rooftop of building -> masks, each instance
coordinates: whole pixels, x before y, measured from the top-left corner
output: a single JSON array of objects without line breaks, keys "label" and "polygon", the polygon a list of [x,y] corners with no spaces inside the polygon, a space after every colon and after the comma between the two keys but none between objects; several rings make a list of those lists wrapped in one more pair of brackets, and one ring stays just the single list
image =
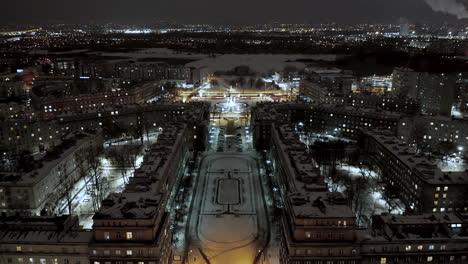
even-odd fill
[{"label": "rooftop of building", "polygon": [[286,164],[283,164],[286,170],[290,171],[292,179],[289,179],[289,182],[294,189],[287,191],[310,191],[320,189],[326,189],[326,186],[320,174],[318,169],[313,166],[314,162],[308,153],[305,144],[300,141],[297,133],[291,125],[287,124],[276,126],[276,129],[279,141],[277,145],[279,151],[279,155],[286,155],[284,160]]},{"label": "rooftop of building", "polygon": [[402,115],[401,113],[389,111],[382,111],[384,110],[377,111],[371,108],[356,107],[322,103],[318,104],[314,103],[308,103],[300,101],[292,101],[294,102],[278,103],[258,103],[253,111],[255,114],[255,121],[277,121],[275,122],[287,121],[284,111],[295,110],[308,110],[316,112],[322,112],[326,113],[344,115],[352,117],[360,117],[385,120],[397,122],[401,119]]},{"label": "rooftop of building", "polygon": [[78,230],[66,232],[53,231],[35,230],[22,230],[20,231],[9,230],[5,231],[0,231],[0,239],[1,243],[22,244],[45,244],[49,246],[60,243],[73,244],[82,244],[87,245],[91,240],[94,234],[89,230]]},{"label": "rooftop of building", "polygon": [[444,172],[432,161],[423,155],[415,152],[411,147],[399,140],[391,134],[383,131],[373,130],[364,130],[365,134],[371,137],[383,146],[415,173],[428,184],[468,184],[468,170],[457,172]]},{"label": "rooftop of building", "polygon": [[374,241],[392,241],[396,242],[401,241],[436,241],[452,239],[456,240],[459,239],[468,240],[468,234],[466,231],[466,221],[457,213],[437,213],[433,214],[407,215],[397,215],[385,214],[373,216],[373,224],[371,228],[363,230],[359,230],[357,234],[360,239]]},{"label": "rooftop of building", "polygon": [[100,210],[94,215],[94,219],[148,219],[152,218],[160,211],[159,209],[165,201],[166,194],[164,192],[165,185],[168,174],[168,169],[172,161],[176,162],[173,156],[177,155],[176,148],[182,143],[184,135],[185,124],[179,123],[172,123],[165,126],[156,143],[149,147],[149,151],[145,156],[142,164],[140,168],[136,170],[133,177],[131,177],[123,192],[110,194],[102,203]]},{"label": "rooftop of building", "polygon": [[77,133],[69,135],[62,140],[62,143],[38,158],[30,161],[27,168],[17,168],[10,171],[6,171],[0,172],[0,186],[17,186],[17,187],[34,185],[45,177],[65,158],[72,154],[90,140],[94,140],[102,134],[98,131],[88,131],[86,132],[82,131]]},{"label": "rooftop of building", "polygon": [[349,207],[347,201],[340,192],[297,192],[295,193],[290,193],[287,198],[295,218],[303,218],[307,219],[312,218],[354,218],[354,214]]},{"label": "rooftop of building", "polygon": [[2,243],[23,244],[44,244],[67,243],[86,244],[91,241],[92,235],[92,231],[82,229],[79,225],[78,217],[76,216],[62,215],[64,216],[36,216],[22,217],[18,216],[0,217],[0,240]]}]

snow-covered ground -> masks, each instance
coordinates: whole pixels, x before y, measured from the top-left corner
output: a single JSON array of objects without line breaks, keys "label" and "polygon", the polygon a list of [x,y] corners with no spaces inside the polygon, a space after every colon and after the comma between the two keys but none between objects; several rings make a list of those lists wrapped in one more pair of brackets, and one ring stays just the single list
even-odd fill
[{"label": "snow-covered ground", "polygon": [[[85,228],[92,228],[93,222],[92,218],[94,214],[93,202],[91,194],[86,186],[87,184],[85,179],[81,179],[75,183],[72,193],[73,214],[78,215],[81,225]],[[102,185],[105,187],[104,198],[111,192],[120,192],[124,190],[125,182],[122,176],[122,171],[120,168],[116,168],[106,157],[101,157],[102,169]],[[130,140],[124,140],[112,143],[113,146],[121,146],[132,145],[141,143],[140,139],[134,139]],[[147,146],[153,144],[157,141],[158,133],[151,133],[148,138],[144,136],[144,145]],[[58,202],[59,207],[56,212],[59,214],[66,213],[66,197],[62,197]],[[131,167],[126,169],[126,178],[133,177],[135,169]],[[139,168],[143,160],[142,155],[136,159],[135,168]],[[108,147],[110,142],[106,142],[103,146]]]},{"label": "snow-covered ground", "polygon": [[[264,242],[265,234],[270,231],[265,229],[267,219],[263,204],[264,198],[261,191],[261,182],[258,176],[259,170],[257,166],[255,153],[251,151],[251,143],[249,123],[229,116],[227,109],[220,114],[212,115],[209,134],[210,147],[202,161],[193,200],[193,208],[190,212],[189,233],[187,237],[190,243],[187,249],[178,252],[185,252],[190,263],[205,263],[202,258],[199,249],[208,257],[211,263],[233,264],[242,263],[251,263]],[[229,129],[227,119],[234,120],[234,128],[231,122]]]},{"label": "snow-covered ground", "polygon": [[177,52],[173,50],[165,48],[150,48],[148,49],[139,49],[134,51],[126,52],[89,52],[89,54],[96,54],[102,56],[126,57],[130,59],[155,58],[169,58],[192,59],[199,59],[204,58],[209,56],[205,54],[183,53]]},{"label": "snow-covered ground", "polygon": [[464,171],[468,169],[468,164],[466,161],[459,157],[447,157],[446,159],[438,161],[437,165],[442,171],[446,172],[450,171],[454,172],[459,171]]},{"label": "snow-covered ground", "polygon": [[[404,212],[405,205],[397,198],[391,200],[392,205],[390,210],[390,206],[384,197],[385,186],[382,185],[379,181],[379,177],[378,173],[374,171],[363,165],[359,167],[346,164],[341,164],[336,167],[338,171],[340,171],[348,175],[354,179],[361,177],[367,178],[370,183],[370,189],[365,192],[369,194],[369,204],[371,208],[369,208],[369,213],[375,214],[388,213],[399,214],[405,213]],[[339,186],[337,191],[343,192],[345,188],[344,186]]]},{"label": "snow-covered ground", "polygon": [[304,68],[306,65],[301,62],[296,62],[297,59],[309,59],[331,61],[336,60],[337,56],[335,55],[303,55],[299,54],[295,55],[269,54],[228,54],[226,55],[221,55],[214,57],[207,57],[198,61],[189,63],[185,66],[192,67],[207,67],[211,72],[218,71],[226,71],[231,70],[237,66],[243,65],[247,65],[254,71],[260,73],[271,71],[269,70],[278,71],[283,70],[285,66],[294,66],[300,69]]},{"label": "snow-covered ground", "polygon": [[[259,218],[265,214],[262,209],[263,198],[258,191],[258,170],[254,158],[248,155],[221,153],[208,154],[202,163],[196,201],[197,206],[192,213],[191,231],[192,249],[200,247],[209,258],[211,263],[242,263],[246,261],[252,262],[259,246],[256,241],[260,234],[259,227],[265,225],[258,223],[265,221],[264,217]],[[226,191],[221,183],[225,181],[234,181],[238,183],[236,190]],[[234,184],[230,184],[233,189]]]}]

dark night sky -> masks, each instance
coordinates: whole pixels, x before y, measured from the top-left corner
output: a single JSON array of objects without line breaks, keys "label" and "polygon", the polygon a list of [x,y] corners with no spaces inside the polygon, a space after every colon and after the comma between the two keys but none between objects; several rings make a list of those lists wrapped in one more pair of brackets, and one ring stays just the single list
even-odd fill
[{"label": "dark night sky", "polygon": [[[190,23],[259,23],[272,22],[295,23],[315,23],[328,22],[349,23],[372,22],[398,22],[400,17],[406,17],[412,22],[433,22],[456,21],[455,17],[432,11],[430,7],[422,0],[236,0],[226,1],[216,0],[4,0],[1,6],[0,15],[0,22],[12,24],[39,22],[106,22],[129,23],[146,23],[158,20],[169,20]],[[468,0],[425,0],[432,1],[468,1]]]}]

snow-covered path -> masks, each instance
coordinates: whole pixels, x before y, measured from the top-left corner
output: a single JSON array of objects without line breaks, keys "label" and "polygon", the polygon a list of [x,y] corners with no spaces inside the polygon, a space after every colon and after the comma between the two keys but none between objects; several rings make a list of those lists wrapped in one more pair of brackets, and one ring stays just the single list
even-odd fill
[{"label": "snow-covered path", "polygon": [[[236,263],[252,263],[256,254],[263,244],[267,230],[263,230],[266,225],[266,214],[263,204],[263,198],[256,160],[252,153],[216,153],[206,155],[202,163],[190,225],[190,249],[195,250],[200,249],[207,256],[211,263],[221,263],[225,264]],[[199,263],[191,259],[190,263]],[[204,259],[198,259],[202,264]]]}]

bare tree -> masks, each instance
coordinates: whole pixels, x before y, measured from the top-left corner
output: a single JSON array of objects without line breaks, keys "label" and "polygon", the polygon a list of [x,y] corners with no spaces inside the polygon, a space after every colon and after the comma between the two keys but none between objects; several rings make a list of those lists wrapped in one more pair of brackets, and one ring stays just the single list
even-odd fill
[{"label": "bare tree", "polygon": [[103,150],[102,146],[90,146],[75,154],[75,161],[78,167],[79,179],[83,179],[85,183],[86,192],[91,196],[92,200],[93,209],[95,212],[99,209],[101,201],[104,199],[106,188],[105,180],[102,176],[103,172],[102,165],[99,156],[102,154]]},{"label": "bare tree", "polygon": [[92,146],[87,149],[86,156],[86,160],[88,164],[89,168],[89,172],[88,177],[89,177],[92,188],[91,194],[93,198],[93,205],[95,212],[99,209],[101,201],[104,199],[104,193],[102,173],[103,173],[102,166],[99,156],[102,152],[102,148],[94,146]]},{"label": "bare tree", "polygon": [[69,163],[65,162],[61,164],[60,164],[58,168],[59,180],[59,192],[56,193],[58,193],[60,198],[58,199],[64,198],[66,203],[67,209],[68,214],[73,214],[73,191],[75,183],[75,178],[71,174],[69,171],[68,164]]},{"label": "bare tree", "polygon": [[427,129],[428,131],[426,124],[421,121],[415,121],[412,128],[410,132],[410,141],[415,145],[416,149],[417,152],[422,151],[424,151],[425,147],[424,141],[424,136],[427,135]]},{"label": "bare tree", "polygon": [[113,149],[109,152],[109,156],[114,164],[119,168],[121,173],[122,179],[125,185],[128,182],[127,177],[127,168],[130,162],[128,153],[114,149]]}]

